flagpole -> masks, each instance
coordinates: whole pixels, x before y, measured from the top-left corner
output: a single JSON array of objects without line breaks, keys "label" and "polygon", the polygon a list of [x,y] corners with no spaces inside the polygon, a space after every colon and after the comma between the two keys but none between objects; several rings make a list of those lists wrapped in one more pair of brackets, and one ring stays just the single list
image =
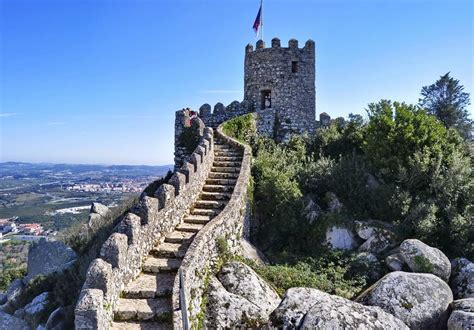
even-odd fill
[{"label": "flagpole", "polygon": [[263,1],[264,0],[261,0],[261,38],[262,42],[264,39],[263,35],[264,23],[263,14],[264,16]]}]

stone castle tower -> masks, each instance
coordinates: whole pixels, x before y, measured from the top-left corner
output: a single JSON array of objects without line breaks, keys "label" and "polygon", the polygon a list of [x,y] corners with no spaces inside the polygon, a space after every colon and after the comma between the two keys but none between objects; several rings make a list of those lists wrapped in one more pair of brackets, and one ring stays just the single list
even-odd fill
[{"label": "stone castle tower", "polygon": [[271,48],[267,48],[262,40],[258,40],[255,51],[250,43],[245,49],[244,82],[244,102],[251,112],[257,112],[257,122],[259,133],[272,136],[279,140],[287,140],[292,133],[302,133],[314,131],[315,125],[315,42],[309,39],[302,48],[298,48],[298,41],[294,39],[289,40],[288,47],[281,47],[278,37],[271,40]]}]

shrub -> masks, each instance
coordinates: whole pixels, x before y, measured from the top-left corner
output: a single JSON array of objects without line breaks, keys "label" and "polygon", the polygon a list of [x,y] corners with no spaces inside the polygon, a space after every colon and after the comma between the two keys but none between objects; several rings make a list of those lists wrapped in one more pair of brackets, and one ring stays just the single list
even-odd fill
[{"label": "shrub", "polygon": [[227,135],[247,144],[252,145],[255,143],[256,137],[256,125],[255,114],[251,113],[236,117],[227,121],[223,125],[223,132]]}]

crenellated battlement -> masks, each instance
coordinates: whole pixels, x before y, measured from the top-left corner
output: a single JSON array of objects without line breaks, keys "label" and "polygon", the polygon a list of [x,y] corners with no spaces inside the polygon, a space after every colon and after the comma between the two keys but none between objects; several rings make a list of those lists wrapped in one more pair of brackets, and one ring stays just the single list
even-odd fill
[{"label": "crenellated battlement", "polygon": [[271,47],[265,47],[265,41],[261,40],[256,41],[255,50],[253,44],[248,44],[245,48],[245,54],[249,54],[251,53],[264,51],[266,52],[271,51],[276,49],[283,50],[298,50],[303,51],[314,52],[315,47],[315,43],[312,39],[307,40],[304,47],[299,48],[298,44],[299,44],[298,40],[294,39],[290,39],[288,42],[288,47],[281,47],[281,40],[275,37],[271,41]]}]

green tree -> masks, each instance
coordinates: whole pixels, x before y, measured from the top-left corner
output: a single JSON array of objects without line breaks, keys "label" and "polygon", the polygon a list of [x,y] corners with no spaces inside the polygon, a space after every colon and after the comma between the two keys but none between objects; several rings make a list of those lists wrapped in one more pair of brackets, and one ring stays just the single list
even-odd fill
[{"label": "green tree", "polygon": [[419,105],[426,108],[429,113],[437,117],[447,128],[456,128],[464,138],[469,139],[471,136],[473,121],[469,118],[469,114],[466,108],[470,103],[470,98],[468,93],[464,92],[464,88],[459,81],[451,77],[448,72],[433,84],[422,88],[421,93],[422,98],[419,101]]}]

